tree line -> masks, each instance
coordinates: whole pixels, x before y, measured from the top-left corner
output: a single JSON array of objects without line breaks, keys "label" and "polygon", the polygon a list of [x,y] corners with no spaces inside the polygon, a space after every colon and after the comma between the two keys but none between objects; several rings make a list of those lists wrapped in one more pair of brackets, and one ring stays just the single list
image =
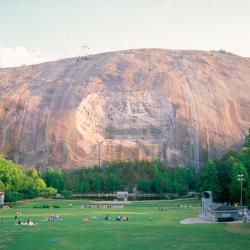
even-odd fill
[{"label": "tree line", "polygon": [[176,193],[180,195],[185,195],[190,190],[197,190],[197,184],[196,173],[194,169],[184,168],[179,167],[173,168],[167,167],[157,160],[154,161],[114,162],[105,167],[101,167],[97,166],[89,168],[84,168],[70,172],[65,172],[55,168],[49,167],[47,171],[42,173],[42,176],[48,186],[51,186],[62,192],[70,191],[74,193],[111,193],[117,191],[126,190],[133,193],[136,190],[146,193]]},{"label": "tree line", "polygon": [[239,173],[243,175],[243,200],[244,204],[250,204],[250,129],[249,134],[246,136],[244,144],[240,150],[231,150],[219,159],[206,161],[200,169],[196,169],[189,167],[168,167],[158,160],[146,161],[123,162],[121,161],[109,163],[107,166],[103,167],[96,166],[87,168],[82,168],[74,171],[68,172],[50,166],[43,172],[38,172],[34,169],[23,170],[21,167],[1,157],[0,160],[0,191],[5,191],[8,199],[12,199],[11,194],[14,198],[33,197],[40,195],[50,195],[59,192],[65,196],[69,196],[73,193],[111,193],[117,191],[126,190],[130,192],[137,192],[174,195],[183,196],[192,191],[197,192],[201,192],[207,190],[212,190],[216,201],[233,203],[239,202],[240,196],[240,185],[238,178]]},{"label": "tree line", "polygon": [[52,187],[47,187],[45,182],[35,168],[32,168],[25,170],[19,165],[15,164],[11,161],[6,159],[2,156],[0,156],[0,191],[5,191],[5,201],[15,201],[19,199],[29,198],[33,198],[39,196],[43,196],[52,195],[56,194],[57,190]]}]

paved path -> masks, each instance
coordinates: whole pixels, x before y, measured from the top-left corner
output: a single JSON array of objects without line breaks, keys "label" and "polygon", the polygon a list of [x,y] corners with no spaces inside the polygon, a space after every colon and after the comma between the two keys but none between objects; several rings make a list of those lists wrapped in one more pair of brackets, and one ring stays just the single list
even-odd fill
[{"label": "paved path", "polygon": [[207,223],[211,224],[209,223],[215,223],[201,218],[189,218],[187,219],[181,220],[180,223],[183,224],[202,224]]}]

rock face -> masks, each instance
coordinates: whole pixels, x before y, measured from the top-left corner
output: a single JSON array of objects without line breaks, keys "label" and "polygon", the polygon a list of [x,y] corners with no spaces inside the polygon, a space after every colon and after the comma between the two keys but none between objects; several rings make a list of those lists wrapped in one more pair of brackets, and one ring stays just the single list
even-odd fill
[{"label": "rock face", "polygon": [[217,157],[229,149],[240,145],[250,125],[250,59],[224,53],[193,51],[173,51],[157,49],[142,49],[99,54],[91,56],[82,61],[75,58],[16,68],[0,69],[0,152],[9,156],[15,161],[25,165],[32,165],[43,167],[50,164],[65,168],[69,168],[102,163],[106,161],[160,158],[163,161],[174,164],[199,166],[204,160]]}]

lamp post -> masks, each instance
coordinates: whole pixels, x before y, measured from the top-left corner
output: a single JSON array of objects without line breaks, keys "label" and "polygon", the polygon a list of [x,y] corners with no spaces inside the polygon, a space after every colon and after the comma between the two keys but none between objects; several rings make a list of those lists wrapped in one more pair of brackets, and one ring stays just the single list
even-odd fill
[{"label": "lamp post", "polygon": [[241,189],[240,203],[241,208],[242,206],[242,183],[244,180],[244,175],[243,174],[239,174],[238,177],[238,181],[240,181]]}]

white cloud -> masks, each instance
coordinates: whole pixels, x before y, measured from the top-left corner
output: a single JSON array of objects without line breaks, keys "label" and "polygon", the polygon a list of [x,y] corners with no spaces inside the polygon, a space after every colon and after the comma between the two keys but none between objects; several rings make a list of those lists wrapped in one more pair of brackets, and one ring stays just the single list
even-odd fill
[{"label": "white cloud", "polygon": [[51,58],[44,53],[43,54],[40,50],[32,51],[25,49],[27,48],[21,47],[18,47],[14,48],[0,48],[0,67],[13,67],[20,66],[24,64],[28,65],[33,64],[39,63],[51,60]]}]

